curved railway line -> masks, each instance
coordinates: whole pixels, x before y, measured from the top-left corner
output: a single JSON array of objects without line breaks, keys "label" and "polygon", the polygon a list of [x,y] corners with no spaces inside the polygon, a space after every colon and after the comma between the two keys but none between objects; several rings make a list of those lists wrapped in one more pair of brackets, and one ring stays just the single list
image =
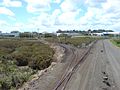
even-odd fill
[{"label": "curved railway line", "polygon": [[[85,50],[82,54],[80,58],[79,57],[78,53],[80,52],[76,51],[76,53],[71,49],[73,56],[68,66],[65,72],[58,83],[57,84],[55,88],[52,90],[65,90],[66,86],[70,79],[72,75],[80,64],[82,62],[83,62],[90,52],[91,49],[96,42],[96,41],[92,43],[87,49],[88,50]],[[60,46],[64,47],[66,49],[68,48],[63,45]]]}]

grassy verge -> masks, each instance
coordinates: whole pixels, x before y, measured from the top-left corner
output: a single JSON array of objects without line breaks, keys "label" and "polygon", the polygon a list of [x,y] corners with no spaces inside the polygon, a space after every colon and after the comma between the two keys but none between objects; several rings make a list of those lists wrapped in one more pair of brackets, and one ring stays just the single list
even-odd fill
[{"label": "grassy verge", "polygon": [[49,46],[41,43],[37,41],[33,41],[15,40],[1,40],[0,43],[0,90],[7,90],[19,88],[21,85],[29,79],[29,77],[37,72],[37,70],[41,70],[48,67],[51,63],[54,52]]},{"label": "grassy verge", "polygon": [[120,47],[120,39],[115,39],[111,40],[112,43],[117,46]]}]

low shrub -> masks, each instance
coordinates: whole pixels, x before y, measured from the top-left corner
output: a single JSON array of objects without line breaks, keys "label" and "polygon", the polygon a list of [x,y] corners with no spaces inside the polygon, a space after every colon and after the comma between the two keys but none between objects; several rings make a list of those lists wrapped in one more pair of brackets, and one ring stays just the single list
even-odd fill
[{"label": "low shrub", "polygon": [[37,41],[33,41],[15,40],[2,40],[4,41],[0,41],[0,90],[10,90],[11,88],[15,88],[15,89],[19,88],[22,84],[28,80],[31,75],[36,73],[37,70],[45,69],[46,68],[51,64],[52,60],[52,59],[54,52],[49,46],[41,43]]}]

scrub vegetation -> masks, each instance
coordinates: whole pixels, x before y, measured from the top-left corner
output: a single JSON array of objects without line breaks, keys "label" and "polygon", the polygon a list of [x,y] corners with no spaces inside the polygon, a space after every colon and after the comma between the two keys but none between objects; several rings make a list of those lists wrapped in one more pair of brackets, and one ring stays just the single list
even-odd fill
[{"label": "scrub vegetation", "polygon": [[120,47],[120,39],[115,39],[111,40],[112,43],[119,47]]},{"label": "scrub vegetation", "polygon": [[55,38],[56,37],[50,38],[46,38],[47,41],[51,42],[60,43],[73,45],[77,47],[81,47],[84,43],[84,45],[87,45],[93,41],[96,40],[100,39],[100,38],[86,37],[75,37],[65,36],[61,36],[63,37],[59,37]]},{"label": "scrub vegetation", "polygon": [[29,79],[31,75],[35,74],[38,71],[36,70],[41,70],[48,67],[51,63],[54,52],[49,46],[39,42],[39,41],[15,40],[0,40],[0,90],[7,90],[19,88],[21,85]]}]

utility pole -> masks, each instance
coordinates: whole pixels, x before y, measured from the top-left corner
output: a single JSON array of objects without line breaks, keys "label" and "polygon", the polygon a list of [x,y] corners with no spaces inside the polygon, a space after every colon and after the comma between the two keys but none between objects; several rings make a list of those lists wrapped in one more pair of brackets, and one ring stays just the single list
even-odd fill
[{"label": "utility pole", "polygon": [[37,28],[37,34],[38,32],[37,37],[39,40],[39,28]]}]

